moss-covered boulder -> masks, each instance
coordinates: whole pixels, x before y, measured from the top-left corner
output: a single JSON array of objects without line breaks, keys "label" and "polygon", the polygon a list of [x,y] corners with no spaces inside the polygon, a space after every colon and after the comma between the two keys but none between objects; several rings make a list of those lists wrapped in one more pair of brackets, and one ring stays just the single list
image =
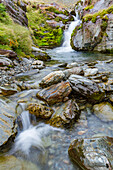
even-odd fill
[{"label": "moss-covered boulder", "polygon": [[[72,48],[78,51],[93,51],[106,52],[113,53],[113,46],[112,48],[113,40],[113,34],[112,30],[113,22],[113,2],[111,2],[111,1],[107,3],[102,1],[101,2],[95,1],[97,2],[91,2],[90,6],[83,6],[82,10],[86,11],[83,14],[82,19],[82,23],[74,29],[71,39],[71,44]],[[99,7],[101,3],[101,8],[99,8]]]},{"label": "moss-covered boulder", "polygon": [[[49,5],[40,5],[36,3],[33,6],[32,4],[27,6],[27,13],[29,24],[29,28],[31,32],[32,37],[36,45],[37,45],[40,47],[51,47],[49,48],[55,47],[60,45],[62,41],[64,24],[73,19],[74,18],[70,15],[69,14],[69,12],[63,8],[59,8],[59,6],[53,4]],[[69,15],[71,17],[68,17]]]}]

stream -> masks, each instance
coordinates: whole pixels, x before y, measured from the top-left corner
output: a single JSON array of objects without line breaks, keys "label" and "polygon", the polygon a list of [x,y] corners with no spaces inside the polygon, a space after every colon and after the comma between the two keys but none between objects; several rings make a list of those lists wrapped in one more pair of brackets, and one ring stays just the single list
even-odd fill
[{"label": "stream", "polygon": [[[100,71],[111,71],[112,73],[113,65],[109,64],[109,68],[105,66],[107,65],[102,62],[105,60],[112,59],[112,55],[88,52],[77,52],[71,49],[70,44],[66,41],[64,36],[64,42],[62,46],[54,49],[50,49],[46,50],[51,57],[52,58],[50,62],[46,62],[46,67],[38,73],[28,77],[27,80],[25,77],[24,81],[26,84],[30,84],[37,85],[37,89],[24,90],[8,97],[0,96],[0,100],[7,104],[11,104],[16,111],[16,113],[20,115],[17,119],[18,128],[18,132],[10,151],[4,152],[4,155],[13,155],[22,160],[26,160],[36,165],[36,169],[45,170],[80,170],[80,168],[72,163],[72,162],[69,158],[68,153],[68,149],[70,144],[72,140],[82,138],[86,138],[102,136],[109,136],[113,137],[113,126],[112,122],[103,122],[93,114],[89,106],[81,113],[80,117],[77,122],[75,122],[71,128],[63,129],[52,127],[42,121],[36,119],[36,117],[30,114],[26,111],[26,107],[27,103],[37,102],[36,93],[41,89],[38,85],[42,78],[48,74],[53,71],[60,70],[59,64],[64,63],[68,63],[77,62],[79,65],[95,61],[99,61],[96,66],[98,67]],[[74,23],[74,27],[80,22],[76,18],[71,27],[71,32]],[[65,33],[68,38],[67,31],[66,33]],[[24,78],[24,73],[22,74],[23,78]],[[20,78],[22,77],[18,77],[18,82]]]}]

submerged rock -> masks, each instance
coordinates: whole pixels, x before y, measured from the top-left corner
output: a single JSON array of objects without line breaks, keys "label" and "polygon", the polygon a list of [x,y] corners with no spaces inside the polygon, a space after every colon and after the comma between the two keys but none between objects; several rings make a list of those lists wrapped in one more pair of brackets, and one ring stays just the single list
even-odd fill
[{"label": "submerged rock", "polygon": [[72,142],[70,146],[68,151],[69,155],[74,162],[79,165],[82,169],[95,170],[111,170],[113,167],[113,138],[107,137],[101,137],[99,138],[81,139],[77,139]]},{"label": "submerged rock", "polygon": [[28,109],[30,113],[35,115],[36,117],[45,118],[50,118],[52,115],[54,111],[54,110],[47,106],[40,104],[35,104],[37,103],[33,104],[29,104],[27,109]]},{"label": "submerged rock", "polygon": [[34,164],[30,162],[19,159],[15,158],[17,157],[11,156],[7,156],[3,157],[0,157],[0,168],[1,170],[12,169],[13,170],[13,169],[17,170],[15,169],[21,170],[25,169],[29,170],[33,169],[34,170],[39,170],[39,168]]},{"label": "submerged rock", "polygon": [[62,127],[67,124],[71,124],[73,122],[71,121],[75,119],[75,117],[78,117],[79,113],[79,108],[75,101],[76,100],[68,100],[68,101],[62,104],[63,105],[58,105],[58,106],[54,108],[55,112],[49,121],[49,124],[56,127]]},{"label": "submerged rock", "polygon": [[113,107],[110,103],[106,102],[102,102],[102,103],[94,105],[93,107],[94,113],[97,117],[103,121],[107,122],[108,121],[113,121]]},{"label": "submerged rock", "polygon": [[50,105],[54,105],[53,104],[65,101],[65,98],[68,97],[71,92],[72,89],[71,88],[69,82],[62,82],[56,85],[53,85],[44,89],[39,92],[38,92],[36,96],[40,99],[44,100],[45,101]]},{"label": "submerged rock", "polygon": [[74,75],[72,75],[69,77],[69,81],[73,90],[75,93],[85,97],[95,102],[95,101],[99,101],[103,98],[104,94],[105,93],[101,92],[100,88],[98,87],[96,83],[91,80],[90,80],[87,78],[82,76],[76,75],[72,74]]},{"label": "submerged rock", "polygon": [[42,87],[46,87],[51,85],[54,84],[55,84],[63,80],[65,76],[63,72],[64,71],[57,71],[53,72],[48,75],[42,79],[39,85]]}]

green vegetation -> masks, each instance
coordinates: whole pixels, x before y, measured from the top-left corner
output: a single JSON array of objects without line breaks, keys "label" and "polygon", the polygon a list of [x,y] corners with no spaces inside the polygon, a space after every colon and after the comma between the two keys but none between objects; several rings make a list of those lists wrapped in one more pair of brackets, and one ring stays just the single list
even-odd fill
[{"label": "green vegetation", "polygon": [[113,6],[112,4],[109,8],[101,10],[93,14],[86,14],[83,18],[83,22],[87,22],[91,20],[94,24],[95,23],[97,19],[97,18],[99,15],[101,19],[102,18],[107,14],[113,13]]},{"label": "green vegetation", "polygon": [[[55,27],[50,26],[47,22],[46,22],[48,18],[48,14],[47,16],[46,11],[42,13],[40,9],[36,10],[38,9],[34,9],[30,7],[29,8],[29,9],[27,13],[28,18],[29,22],[29,28],[33,39],[35,44],[40,47],[50,47],[59,46],[61,43],[62,38],[63,34],[63,32],[62,28],[59,28],[59,26]],[[50,8],[49,6],[49,10],[51,11],[55,11],[56,12],[54,8],[52,7]],[[57,17],[56,20],[58,21],[61,19]]]},{"label": "green vegetation", "polygon": [[86,6],[84,9],[85,11],[89,11],[87,10],[91,9],[95,7],[92,5],[88,5],[90,6]]},{"label": "green vegetation", "polygon": [[27,28],[24,27],[14,23],[10,16],[6,13],[6,10],[4,5],[2,4],[0,4],[0,47],[1,49],[5,49],[14,50],[19,55],[31,54],[30,53],[31,51],[32,41],[30,37],[30,34]]}]

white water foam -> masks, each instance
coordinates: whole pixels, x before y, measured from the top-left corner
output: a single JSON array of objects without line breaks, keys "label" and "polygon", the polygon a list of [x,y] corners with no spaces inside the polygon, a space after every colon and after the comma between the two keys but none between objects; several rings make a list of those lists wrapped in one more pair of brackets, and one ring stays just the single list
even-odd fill
[{"label": "white water foam", "polygon": [[78,11],[76,11],[76,17],[74,16],[73,15],[74,21],[71,22],[69,26],[68,30],[65,30],[64,35],[64,41],[62,47],[60,47],[56,48],[56,52],[59,53],[69,52],[74,51],[71,46],[70,43],[71,35],[76,26],[80,24],[81,21],[79,19]]},{"label": "white water foam", "polygon": [[52,131],[62,131],[60,132],[64,131],[58,128],[50,127],[52,126],[42,123],[38,124],[40,125],[34,126],[32,125],[30,121],[30,119],[29,112],[27,111],[23,111],[21,115],[21,119],[23,127],[23,129],[17,137],[16,137],[13,149],[11,151],[12,154],[17,152],[20,151],[26,155],[29,155],[30,151],[30,148],[33,146],[37,148],[41,151],[45,151],[45,150],[42,138],[43,138],[47,135]]}]

